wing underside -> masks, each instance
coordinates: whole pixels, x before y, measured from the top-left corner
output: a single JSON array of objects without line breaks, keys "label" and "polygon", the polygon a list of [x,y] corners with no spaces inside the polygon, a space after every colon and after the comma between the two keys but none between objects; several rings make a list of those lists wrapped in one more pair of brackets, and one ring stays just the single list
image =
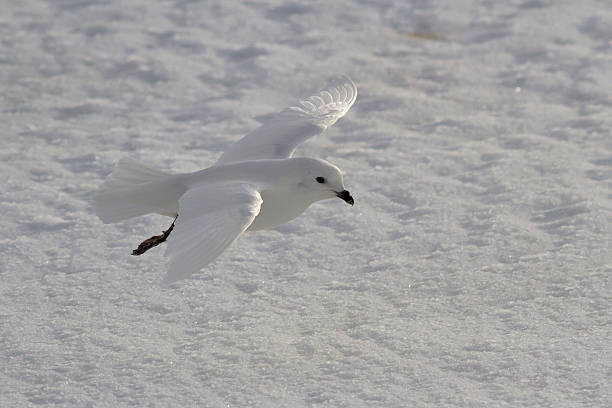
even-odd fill
[{"label": "wing underside", "polygon": [[305,140],[322,132],[346,114],[356,100],[357,94],[357,88],[350,78],[343,76],[331,82],[327,87],[315,94],[301,100],[295,105],[287,108],[277,114],[273,115],[262,125],[231,146],[218,160],[216,164],[225,164],[235,162],[264,159],[281,159],[291,157],[297,146]]}]

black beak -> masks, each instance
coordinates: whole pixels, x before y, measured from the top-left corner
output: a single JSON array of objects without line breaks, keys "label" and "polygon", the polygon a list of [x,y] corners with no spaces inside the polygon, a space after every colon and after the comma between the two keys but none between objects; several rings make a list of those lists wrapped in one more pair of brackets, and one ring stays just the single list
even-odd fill
[{"label": "black beak", "polygon": [[347,203],[351,205],[351,206],[354,205],[354,200],[353,198],[347,190],[343,190],[343,191],[337,193],[337,197],[341,198],[343,200]]}]

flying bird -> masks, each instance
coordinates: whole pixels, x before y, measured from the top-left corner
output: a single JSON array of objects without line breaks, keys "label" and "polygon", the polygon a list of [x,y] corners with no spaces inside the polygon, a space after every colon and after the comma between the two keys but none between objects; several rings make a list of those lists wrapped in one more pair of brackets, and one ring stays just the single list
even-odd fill
[{"label": "flying bird", "polygon": [[322,159],[292,156],[300,143],[323,132],[346,114],[356,100],[357,88],[350,78],[343,76],[331,82],[327,87],[270,117],[259,127],[228,148],[212,167],[191,173],[169,174],[127,158],[121,159],[94,195],[94,206],[96,213],[104,223],[115,223],[129,218],[155,213],[175,218],[172,224],[162,235],[154,236],[142,242],[131,254],[139,255],[167,240],[168,269],[164,279],[167,284],[189,276],[214,260],[243,232],[270,229],[298,217],[315,201],[338,197],[352,206],[355,200],[344,186],[342,173],[338,167]]}]

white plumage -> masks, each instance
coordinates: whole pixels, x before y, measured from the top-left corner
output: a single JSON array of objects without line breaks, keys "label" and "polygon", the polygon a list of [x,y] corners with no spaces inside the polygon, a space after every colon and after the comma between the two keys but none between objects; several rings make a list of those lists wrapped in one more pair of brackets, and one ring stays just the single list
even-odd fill
[{"label": "white plumage", "polygon": [[278,159],[291,157],[299,144],[311,137],[320,134],[346,114],[356,100],[357,94],[357,88],[350,78],[343,76],[330,83],[327,87],[316,94],[300,100],[298,104],[287,108],[270,118],[261,126],[245,136],[223,153],[216,163],[217,165],[250,160],[265,159]]},{"label": "white plumage", "polygon": [[167,254],[170,259],[165,282],[170,283],[189,276],[216,258],[243,232],[271,228],[297,217],[313,202],[337,196],[352,205],[354,200],[344,188],[342,174],[337,167],[321,159],[291,157],[299,144],[309,138],[322,132],[346,114],[355,101],[357,94],[356,85],[347,77],[341,77],[321,91],[274,115],[264,124],[231,146],[212,167],[192,173],[170,175],[126,158],[121,160],[93,197],[96,212],[103,222],[110,223],[150,213],[157,213],[177,218],[174,227],[154,241],[153,247],[168,238]]}]

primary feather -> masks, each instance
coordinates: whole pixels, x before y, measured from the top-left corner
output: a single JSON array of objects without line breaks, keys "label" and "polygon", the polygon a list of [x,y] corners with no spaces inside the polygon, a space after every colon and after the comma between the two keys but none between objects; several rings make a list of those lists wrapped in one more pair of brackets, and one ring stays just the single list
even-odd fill
[{"label": "primary feather", "polygon": [[170,257],[169,266],[164,282],[170,283],[188,276],[213,260],[220,254],[243,232],[247,229],[259,212],[262,201],[260,194],[255,190],[253,186],[246,183],[237,182],[233,183],[197,187],[188,190],[179,200],[179,216],[176,221],[175,228],[169,239],[166,254]]},{"label": "primary feather", "polygon": [[261,126],[245,136],[223,153],[215,165],[244,161],[263,159],[279,159],[291,157],[299,144],[311,137],[320,134],[346,114],[356,100],[357,94],[357,88],[350,78],[343,76],[328,84],[330,85],[316,94],[300,100],[297,105],[288,107],[279,113],[271,117]]}]

